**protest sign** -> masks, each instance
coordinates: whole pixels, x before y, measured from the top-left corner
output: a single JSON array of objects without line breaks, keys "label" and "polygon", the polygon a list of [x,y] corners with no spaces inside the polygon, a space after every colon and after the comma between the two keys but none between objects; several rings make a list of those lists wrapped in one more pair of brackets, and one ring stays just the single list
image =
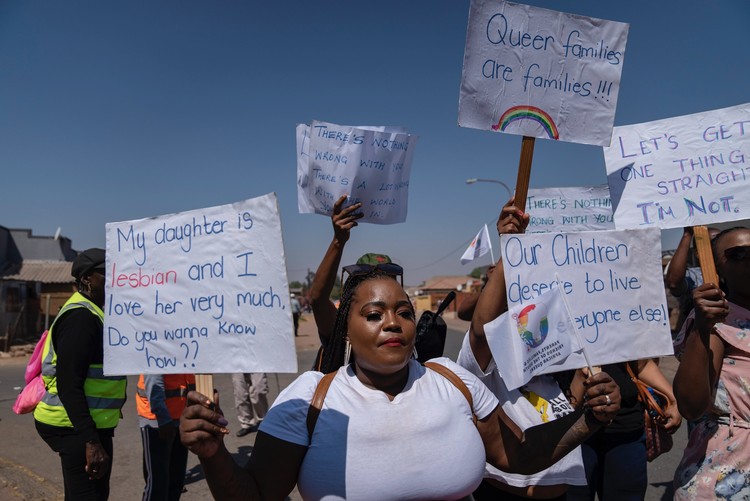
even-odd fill
[{"label": "protest sign", "polygon": [[527,136],[606,146],[610,143],[628,31],[628,24],[575,15],[539,8],[494,0],[471,0],[459,103],[459,126],[498,131]]},{"label": "protest sign", "polygon": [[[556,283],[555,276],[559,275],[560,286],[565,294],[575,323],[592,364],[598,365],[673,354],[667,306],[661,266],[661,239],[659,229],[640,230],[617,230],[569,233],[544,233],[517,235],[501,235],[504,273],[509,307],[529,304]],[[587,366],[582,353],[574,351],[563,364],[555,366],[555,371]]]},{"label": "protest sign", "polygon": [[[304,194],[299,195],[300,184],[298,172],[298,204],[300,212],[312,212],[328,215],[332,214],[333,204],[341,195],[350,195],[346,205],[361,202],[364,216],[360,221],[381,224],[391,224],[405,221],[407,212],[409,180],[412,160],[417,137],[399,131],[395,128],[361,128],[314,121],[309,131],[308,174]],[[299,203],[299,196],[304,196],[306,203]],[[303,210],[305,204],[308,210]]]},{"label": "protest sign", "polygon": [[[297,188],[298,209],[299,213],[314,213],[315,209],[311,205],[308,196],[309,164],[310,130],[310,125],[306,124],[297,124],[296,129],[297,167]],[[361,126],[357,128],[375,131],[381,131],[401,133],[405,132],[401,127],[379,126]]]},{"label": "protest sign", "polygon": [[613,202],[616,228],[658,227],[662,229],[711,224],[750,218],[750,103],[722,109],[640,124],[614,128],[612,145],[604,149],[608,181]]},{"label": "protest sign", "polygon": [[292,316],[280,222],[276,197],[273,193],[242,202],[138,220],[106,224],[107,268],[104,337],[104,374],[226,373],[247,372],[297,372]]},{"label": "protest sign", "polygon": [[591,231],[615,229],[608,185],[601,186],[545,188],[541,189],[529,189],[526,202],[526,211],[531,217],[525,233]]},{"label": "protest sign", "polygon": [[309,179],[309,142],[310,138],[309,133],[310,127],[306,124],[297,124],[296,129],[297,169],[297,191],[298,209],[299,213],[306,213],[315,212],[311,206],[307,196],[307,192]]},{"label": "protest sign", "polygon": [[555,285],[527,304],[515,304],[504,314],[484,326],[489,347],[508,389],[513,390],[524,385],[536,375],[555,371],[564,362],[574,349],[578,350],[579,346],[574,334],[573,322],[564,304],[562,289]]}]

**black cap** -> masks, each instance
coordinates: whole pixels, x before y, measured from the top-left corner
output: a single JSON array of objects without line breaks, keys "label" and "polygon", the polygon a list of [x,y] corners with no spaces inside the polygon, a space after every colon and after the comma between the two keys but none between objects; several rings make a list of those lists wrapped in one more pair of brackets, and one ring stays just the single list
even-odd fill
[{"label": "black cap", "polygon": [[94,269],[104,269],[105,267],[106,253],[104,249],[98,248],[92,248],[81,252],[73,261],[71,273],[74,278],[79,279],[84,275]]}]

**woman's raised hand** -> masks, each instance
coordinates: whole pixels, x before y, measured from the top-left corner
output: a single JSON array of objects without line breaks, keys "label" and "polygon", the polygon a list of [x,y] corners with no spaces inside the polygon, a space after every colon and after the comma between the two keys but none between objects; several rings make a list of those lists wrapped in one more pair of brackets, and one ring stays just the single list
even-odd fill
[{"label": "woman's raised hand", "polygon": [[514,201],[515,197],[513,196],[503,207],[497,221],[497,228],[498,234],[515,234],[524,233],[529,223],[529,214],[514,206]]},{"label": "woman's raised hand", "polygon": [[334,236],[340,243],[344,243],[348,241],[350,234],[350,230],[354,227],[358,225],[357,220],[365,215],[361,212],[356,212],[362,207],[362,203],[360,202],[341,208],[349,196],[343,195],[334,203],[333,212],[331,217],[334,229]]},{"label": "woman's raised hand", "polygon": [[717,286],[711,283],[704,283],[693,290],[693,297],[695,312],[695,324],[698,331],[705,334],[709,333],[715,324],[724,321],[729,312],[729,304],[725,297],[724,292]]},{"label": "woman's raised hand", "polygon": [[220,448],[223,441],[223,436],[229,433],[226,427],[228,423],[219,406],[219,393],[214,391],[214,404],[202,394],[195,391],[190,391],[187,396],[187,405],[180,418],[180,437],[184,446],[201,458],[211,458]]}]

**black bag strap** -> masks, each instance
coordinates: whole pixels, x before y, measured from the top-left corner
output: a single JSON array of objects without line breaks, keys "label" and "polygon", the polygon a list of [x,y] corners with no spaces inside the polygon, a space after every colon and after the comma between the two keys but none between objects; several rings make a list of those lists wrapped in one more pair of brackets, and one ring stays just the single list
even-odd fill
[{"label": "black bag strap", "polygon": [[[319,416],[327,393],[330,386],[338,371],[334,371],[323,376],[317,385],[309,406],[306,421],[309,439],[311,439]],[[468,388],[461,378],[450,369],[440,364],[433,362],[426,362],[424,366],[438,373],[450,381],[462,394],[466,399],[472,412],[472,420],[476,426],[477,418],[474,412],[473,403],[473,398]]]}]

